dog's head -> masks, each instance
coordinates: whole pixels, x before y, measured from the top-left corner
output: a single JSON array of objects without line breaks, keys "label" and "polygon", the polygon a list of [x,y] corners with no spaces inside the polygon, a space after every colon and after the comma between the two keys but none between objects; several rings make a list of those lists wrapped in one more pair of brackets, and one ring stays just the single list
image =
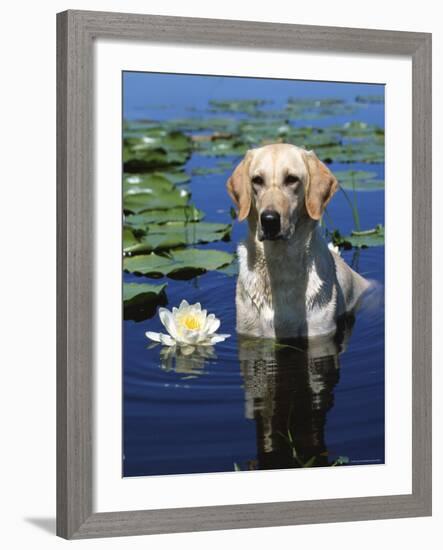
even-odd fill
[{"label": "dog's head", "polygon": [[228,192],[238,208],[238,220],[242,221],[249,217],[256,220],[257,237],[261,240],[287,239],[291,237],[299,220],[304,217],[319,220],[327,204],[338,188],[338,182],[329,169],[317,157],[314,152],[305,150],[290,144],[273,144],[249,150],[228,180],[227,185]]}]

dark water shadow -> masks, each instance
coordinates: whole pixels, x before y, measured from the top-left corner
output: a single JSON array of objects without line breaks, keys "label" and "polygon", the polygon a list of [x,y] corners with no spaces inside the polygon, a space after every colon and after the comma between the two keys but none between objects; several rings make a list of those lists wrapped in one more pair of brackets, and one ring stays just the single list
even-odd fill
[{"label": "dark water shadow", "polygon": [[55,535],[56,533],[56,517],[36,517],[34,518],[24,518],[24,521],[33,525],[48,533]]},{"label": "dark water shadow", "polygon": [[328,411],[334,406],[334,389],[339,380],[340,368],[339,356],[346,348],[354,322],[354,317],[350,316],[342,320],[338,331],[334,336],[311,339],[285,341],[277,344],[271,340],[244,338],[239,338],[239,359],[245,387],[245,416],[256,422],[256,434],[257,456],[254,464],[248,464],[248,469],[272,469],[295,468],[311,466],[329,466],[345,463],[347,459],[330,456],[325,439],[325,428]]}]

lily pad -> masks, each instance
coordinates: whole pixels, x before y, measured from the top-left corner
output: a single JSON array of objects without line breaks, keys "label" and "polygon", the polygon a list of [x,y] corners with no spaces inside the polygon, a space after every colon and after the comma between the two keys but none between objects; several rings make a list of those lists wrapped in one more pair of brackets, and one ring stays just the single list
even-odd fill
[{"label": "lily pad", "polygon": [[123,208],[125,212],[137,214],[150,210],[170,209],[177,207],[185,207],[188,203],[190,195],[187,191],[183,189],[172,188],[169,190],[165,190],[154,192],[147,189],[143,192],[125,194],[123,202]]},{"label": "lily pad", "polygon": [[236,138],[231,139],[221,139],[212,141],[196,142],[196,149],[200,155],[217,157],[230,156],[241,156],[245,154],[248,148],[248,144],[245,142]]},{"label": "lily pad", "polygon": [[239,272],[239,266],[237,257],[235,257],[234,261],[233,261],[228,265],[224,267],[219,268],[218,271],[230,277],[237,276]]},{"label": "lily pad", "polygon": [[181,279],[188,279],[211,270],[215,270],[231,263],[234,257],[232,254],[217,250],[204,250],[188,248],[171,252],[166,256],[161,256],[155,253],[130,257],[124,259],[124,270],[132,273],[144,275],[151,277],[160,277],[166,275],[172,278]]},{"label": "lily pad", "polygon": [[162,128],[147,128],[145,132],[139,136],[125,137],[123,144],[123,156],[124,170],[127,172],[142,172],[155,170],[173,165],[180,165],[185,163],[191,154],[192,146],[190,138],[183,133],[178,131],[168,131]]},{"label": "lily pad", "polygon": [[164,175],[157,173],[151,174],[126,174],[123,178],[123,191],[125,195],[129,194],[146,193],[152,194],[172,191],[174,188],[174,184]]},{"label": "lily pad", "polygon": [[344,104],[344,100],[340,98],[305,98],[289,97],[287,101],[287,105],[296,105],[300,107],[306,108],[310,108],[324,106],[340,105]]},{"label": "lily pad", "polygon": [[144,211],[139,214],[133,215],[127,215],[125,218],[125,225],[137,230],[146,230],[150,223],[161,224],[174,221],[189,222],[195,222],[201,220],[204,216],[204,212],[191,205],[187,205],[189,206],[172,208],[165,210],[152,210]]},{"label": "lily pad", "polygon": [[[293,143],[299,146],[318,151],[318,155],[327,162],[338,162],[349,163],[353,162],[376,163],[384,162],[384,133],[382,128],[359,121],[352,121],[341,126],[337,125],[324,128],[317,128],[296,126],[288,120],[288,112],[286,118],[258,117],[243,119],[239,123],[237,132],[230,137],[225,137],[215,140],[194,140],[194,148],[200,155],[217,157],[232,156],[242,156],[248,148],[261,146],[268,143],[281,142]],[[215,173],[216,169],[212,167],[208,169],[196,169],[196,174]]]},{"label": "lily pad", "polygon": [[382,95],[370,94],[366,95],[357,95],[355,99],[356,103],[373,104],[383,104],[384,102],[384,96]]},{"label": "lily pad", "polygon": [[356,109],[356,105],[345,103],[345,100],[338,98],[314,98],[310,99],[302,98],[290,98],[284,108],[288,118],[296,120],[313,120],[326,117],[334,117],[346,115],[353,113]]},{"label": "lily pad", "polygon": [[138,283],[123,283],[123,301],[125,306],[133,304],[136,300],[147,295],[151,295],[158,296],[162,293],[167,286],[167,283],[160,284]]},{"label": "lily pad", "polygon": [[165,290],[167,283],[157,285],[145,283],[141,284],[135,283],[123,283],[124,320],[130,320],[139,321],[147,319],[151,317],[155,314],[157,306],[162,305],[166,305],[167,301]]},{"label": "lily pad", "polygon": [[362,170],[345,170],[343,171],[335,171],[334,173],[340,182],[354,179],[371,180],[377,177],[377,172]]},{"label": "lily pad", "polygon": [[340,146],[341,142],[339,138],[328,132],[324,132],[320,133],[315,133],[300,139],[299,145],[307,149],[314,149],[320,147],[329,147]]},{"label": "lily pad", "polygon": [[177,170],[177,171],[155,172],[151,175],[160,175],[164,177],[174,184],[180,184],[189,182],[191,180],[190,176],[186,172]]},{"label": "lily pad", "polygon": [[159,127],[154,128],[147,128],[143,135],[135,137],[125,138],[124,142],[127,147],[134,151],[157,150],[155,149],[161,148],[167,151],[180,151],[189,152],[191,145],[189,137],[179,131],[169,131]]},{"label": "lily pad", "polygon": [[147,127],[154,125],[154,121],[146,119],[142,119],[144,120],[125,120],[123,123],[123,130],[124,134],[131,132],[145,131]]},{"label": "lily pad", "polygon": [[220,174],[224,173],[227,169],[227,168],[217,165],[209,167],[197,167],[192,170],[192,174],[198,176],[205,176],[215,174]]},{"label": "lily pad", "polygon": [[167,128],[176,129],[183,131],[191,132],[212,131],[235,132],[238,126],[238,121],[232,117],[221,118],[209,117],[203,115],[198,118],[176,119],[165,121],[165,125]]},{"label": "lily pad", "polygon": [[315,149],[317,156],[327,163],[335,162],[340,163],[361,163],[376,164],[384,162],[384,147],[381,147],[374,143],[360,143],[358,144],[350,144],[321,147],[316,147]]},{"label": "lily pad", "polygon": [[131,228],[127,227],[123,227],[123,249],[126,250],[137,245],[139,241],[134,234]]},{"label": "lily pad", "polygon": [[269,101],[258,99],[241,99],[237,100],[210,100],[209,103],[211,110],[216,111],[230,112],[253,113],[260,107],[270,102]]},{"label": "lily pad", "polygon": [[329,131],[333,132],[337,132],[346,137],[365,137],[372,136],[378,134],[383,135],[384,133],[383,129],[378,126],[361,121],[353,120],[354,121],[347,122],[341,126],[333,126],[329,127]]},{"label": "lily pad", "polygon": [[150,252],[156,250],[167,250],[187,245],[208,243],[223,240],[229,239],[232,227],[230,224],[210,223],[201,222],[197,223],[171,222],[162,225],[154,224],[147,226],[147,234],[134,242],[130,242],[124,248],[125,254],[140,254]]},{"label": "lily pad", "polygon": [[332,240],[334,245],[345,249],[358,248],[364,248],[384,245],[384,227],[379,224],[375,228],[362,231],[352,231],[350,235],[342,236],[337,230],[332,233]]},{"label": "lily pad", "polygon": [[384,189],[384,181],[376,179],[377,175],[377,172],[372,172],[360,170],[351,170],[347,171],[335,171],[334,174],[342,188],[350,190],[354,189],[357,191],[372,191]]},{"label": "lily pad", "polygon": [[162,149],[158,149],[134,152],[125,148],[123,154],[124,171],[132,173],[137,172],[149,171],[164,168],[168,168],[172,165],[182,165],[188,160],[189,155],[182,152],[167,152]]}]

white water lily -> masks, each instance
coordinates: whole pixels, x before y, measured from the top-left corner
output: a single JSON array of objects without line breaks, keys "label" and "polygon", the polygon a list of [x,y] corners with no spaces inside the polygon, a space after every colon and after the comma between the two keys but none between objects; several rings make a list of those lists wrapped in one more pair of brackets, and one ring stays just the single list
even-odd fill
[{"label": "white water lily", "polygon": [[227,334],[215,334],[220,325],[220,320],[213,314],[207,314],[207,310],[202,310],[200,303],[190,305],[185,299],[180,304],[179,308],[173,308],[172,312],[163,307],[159,308],[159,316],[160,320],[167,330],[168,334],[158,333],[149,331],[144,334],[149,339],[167,346],[173,346],[177,345],[186,346],[210,346],[223,341],[231,335]]}]

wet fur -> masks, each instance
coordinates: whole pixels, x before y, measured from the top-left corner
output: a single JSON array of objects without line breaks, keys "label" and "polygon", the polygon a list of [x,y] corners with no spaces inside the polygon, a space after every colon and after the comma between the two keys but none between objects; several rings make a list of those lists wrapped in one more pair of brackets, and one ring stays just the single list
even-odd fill
[{"label": "wet fur", "polygon": [[[330,250],[320,231],[317,219],[312,219],[303,200],[298,204],[292,218],[294,223],[286,239],[271,241],[258,239],[259,211],[252,198],[247,215],[249,230],[247,240],[238,246],[239,270],[236,293],[237,331],[241,334],[260,337],[281,338],[292,338],[332,334],[336,331],[339,318],[355,308],[362,294],[369,286],[369,282],[352,270],[340,256]],[[276,162],[277,150],[272,151],[272,162]]]}]

